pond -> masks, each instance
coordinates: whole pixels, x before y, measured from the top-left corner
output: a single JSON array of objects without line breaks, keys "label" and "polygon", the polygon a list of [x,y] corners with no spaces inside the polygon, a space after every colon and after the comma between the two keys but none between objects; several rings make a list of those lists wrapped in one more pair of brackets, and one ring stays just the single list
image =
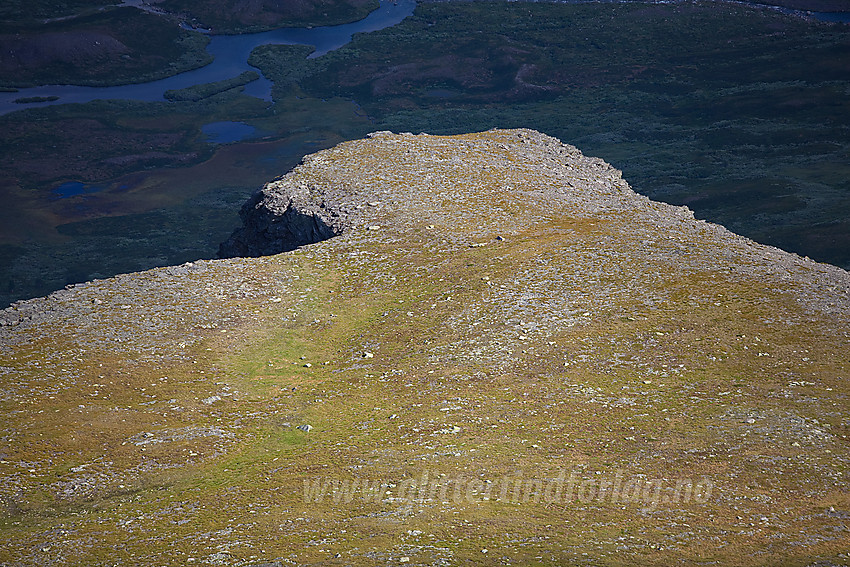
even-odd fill
[{"label": "pond", "polygon": [[77,181],[69,181],[61,184],[52,190],[53,195],[55,199],[63,199],[85,194],[93,193],[101,191],[105,188],[104,187],[95,185],[87,184]]}]

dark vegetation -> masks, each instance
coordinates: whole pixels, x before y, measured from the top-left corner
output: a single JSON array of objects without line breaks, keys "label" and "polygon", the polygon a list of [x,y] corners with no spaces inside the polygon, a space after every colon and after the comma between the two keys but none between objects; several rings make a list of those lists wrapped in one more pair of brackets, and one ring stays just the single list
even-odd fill
[{"label": "dark vegetation", "polygon": [[164,95],[167,100],[174,102],[196,102],[235,89],[241,89],[245,85],[260,78],[259,74],[253,71],[247,71],[242,73],[238,76],[230,79],[195,86],[183,89],[166,91]]},{"label": "dark vegetation", "polygon": [[[850,102],[850,37],[845,26],[802,20],[770,10],[725,4],[645,5],[462,2],[421,4],[413,16],[394,28],[357,36],[349,46],[319,58],[306,59],[313,49],[305,46],[267,46],[256,49],[248,61],[273,82],[273,105],[238,92],[247,76],[172,93],[175,103],[98,102],[27,110],[0,117],[0,150],[6,158],[0,190],[11,207],[1,218],[0,235],[9,247],[0,265],[0,290],[6,290],[3,302],[44,292],[91,275],[145,268],[146,244],[128,245],[117,260],[101,258],[98,250],[109,250],[107,228],[134,226],[135,215],[183,204],[216,186],[247,193],[284,171],[306,153],[377,130],[453,133],[501,127],[532,127],[558,137],[614,164],[638,191],[673,204],[687,204],[700,215],[760,241],[850,268]],[[201,133],[201,125],[222,120],[243,121],[264,133],[264,139],[215,149]],[[159,261],[192,260],[204,248],[210,258],[230,231],[223,228],[213,236],[199,224],[195,243],[186,242],[182,258],[175,249]],[[122,218],[126,223],[107,223],[84,245],[79,233],[55,228],[104,216]],[[66,181],[104,184],[103,192],[57,199],[52,189]],[[115,18],[115,9],[51,25],[77,27]],[[174,37],[199,38],[169,24]],[[134,22],[154,22],[144,13]]]},{"label": "dark vegetation", "polygon": [[166,77],[204,65],[211,60],[205,49],[208,39],[200,33],[184,30],[177,26],[175,21],[131,8],[116,8],[47,24],[14,29],[6,28],[5,33],[0,34],[0,80],[5,86],[20,87],[44,84],[74,84],[98,86],[143,82]]},{"label": "dark vegetation", "polygon": [[59,97],[54,95],[49,96],[44,96],[22,97],[14,100],[15,103],[24,104],[46,102],[51,102],[55,101],[59,99]]},{"label": "dark vegetation", "polygon": [[109,101],[84,105],[58,106],[8,115],[4,119],[3,153],[9,161],[4,170],[7,175],[13,175],[22,187],[35,189],[65,179],[79,178],[89,182],[106,180],[150,166],[194,162],[201,157],[209,157],[210,151],[199,153],[202,149],[196,142],[198,122],[210,114],[194,109],[195,115],[180,113],[180,106],[170,106],[164,103],[136,103]]},{"label": "dark vegetation", "polygon": [[303,78],[314,69],[315,64],[306,59],[314,50],[311,46],[287,45],[267,45],[256,48],[251,54],[248,63],[256,68],[261,69],[265,77],[273,82],[272,96],[274,101],[284,103],[295,95],[300,92],[298,85]]},{"label": "dark vegetation", "polygon": [[282,27],[300,27],[339,24],[359,20],[379,6],[379,0],[213,0],[202,2],[194,0],[165,0],[159,6],[171,12],[177,13],[194,25],[210,29],[216,33],[238,33],[264,30]]},{"label": "dark vegetation", "polygon": [[0,21],[4,27],[38,24],[42,24],[46,21],[70,18],[83,14],[90,14],[115,4],[114,3],[100,0],[4,0],[0,5]]},{"label": "dark vegetation", "polygon": [[305,91],[315,97],[343,96],[359,101],[379,129],[454,133],[500,127],[533,127],[574,143],[590,154],[603,156],[620,168],[638,190],[665,201],[692,206],[698,214],[758,240],[844,266],[850,266],[850,235],[842,221],[850,212],[850,102],[850,36],[845,25],[818,24],[764,10],[718,4],[632,5],[593,4],[563,5],[493,3],[423,4],[412,18],[391,29],[359,37],[348,46],[311,63],[313,71],[300,82]]},{"label": "dark vegetation", "polygon": [[755,0],[754,3],[787,8],[795,10],[807,10],[821,12],[840,12],[849,10],[846,0]]}]

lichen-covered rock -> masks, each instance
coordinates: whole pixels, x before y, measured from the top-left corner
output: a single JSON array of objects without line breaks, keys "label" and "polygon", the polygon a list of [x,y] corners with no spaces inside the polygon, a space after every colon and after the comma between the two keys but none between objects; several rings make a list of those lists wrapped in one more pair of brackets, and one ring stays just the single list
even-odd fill
[{"label": "lichen-covered rock", "polygon": [[334,218],[336,214],[325,210],[322,202],[314,200],[307,187],[294,185],[284,180],[268,184],[260,191],[254,194],[243,206],[239,214],[245,226],[236,230],[227,241],[221,244],[219,251],[219,258],[238,257],[254,257],[275,254],[292,250],[301,246],[318,242],[335,236],[340,229],[339,221]]}]

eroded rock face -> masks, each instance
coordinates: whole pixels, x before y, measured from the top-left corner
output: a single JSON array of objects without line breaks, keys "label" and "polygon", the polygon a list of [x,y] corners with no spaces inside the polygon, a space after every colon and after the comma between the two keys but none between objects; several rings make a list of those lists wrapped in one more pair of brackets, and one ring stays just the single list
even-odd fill
[{"label": "eroded rock face", "polygon": [[675,242],[679,250],[662,261],[681,270],[731,272],[759,279],[779,277],[785,283],[788,271],[815,270],[797,282],[801,302],[831,312],[840,308],[822,294],[825,288],[850,289],[845,271],[747,240],[719,225],[696,219],[690,209],[656,202],[632,190],[619,171],[601,158],[586,156],[577,148],[534,130],[517,128],[446,137],[382,131],[304,157],[301,164],[251,197],[240,212],[244,224],[220,247],[219,257],[254,257],[278,254],[347,233],[346,240],[354,242],[369,233],[402,242],[426,226],[429,234],[462,249],[472,241],[480,243],[533,231],[559,217],[565,222],[603,222],[619,234],[615,245],[622,260],[631,249],[635,263],[621,269],[632,272],[665,255],[659,242]]},{"label": "eroded rock face", "polygon": [[[485,548],[523,566],[548,553],[565,558],[612,549],[610,531],[587,531],[580,542],[550,526],[624,525],[642,538],[618,539],[616,564],[642,564],[662,551],[683,564],[697,563],[709,549],[717,565],[739,565],[745,555],[769,564],[808,564],[814,554],[835,565],[846,563],[848,422],[847,339],[850,334],[850,273],[754,242],[692,216],[691,211],[638,196],[613,166],[531,129],[444,136],[381,133],[319,152],[254,196],[243,208],[244,226],[226,245],[256,253],[339,233],[338,237],[275,256],[202,261],[89,282],[0,311],[0,400],[6,421],[0,453],[0,503],[8,522],[4,551],[14,564],[32,564],[33,548],[84,566],[100,559],[120,535],[123,555],[182,567],[190,554],[200,564],[277,564],[282,556],[304,565],[325,564],[328,556],[350,554],[354,566],[401,557],[426,565],[480,563]],[[439,527],[428,540],[440,557],[406,537],[375,539],[401,518],[414,525]],[[245,557],[210,546],[211,534],[244,542]],[[336,479],[354,479],[366,490],[337,503]],[[304,546],[304,529],[327,550],[289,555]],[[481,530],[455,536],[460,512]],[[392,523],[360,521],[368,508]],[[671,547],[671,522],[688,527]],[[523,545],[496,546],[507,530]],[[835,539],[800,541],[825,532]],[[509,502],[520,516],[504,515]],[[376,542],[367,552],[356,541]]]},{"label": "eroded rock face", "polygon": [[304,245],[319,242],[335,236],[340,230],[340,225],[334,218],[335,214],[325,210],[323,202],[312,199],[308,187],[300,186],[282,180],[268,184],[245,203],[240,212],[244,226],[236,230],[229,239],[220,245],[218,254],[220,258],[238,257],[255,257],[275,254],[292,250]]}]

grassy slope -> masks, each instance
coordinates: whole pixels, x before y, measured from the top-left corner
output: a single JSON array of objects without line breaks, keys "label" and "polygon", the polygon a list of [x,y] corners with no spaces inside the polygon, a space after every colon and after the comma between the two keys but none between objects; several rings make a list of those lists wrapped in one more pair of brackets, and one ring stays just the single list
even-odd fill
[{"label": "grassy slope", "polygon": [[[236,564],[273,560],[318,565],[446,564],[668,565],[675,561],[712,561],[727,565],[807,565],[821,557],[841,562],[847,543],[847,320],[827,311],[846,312],[847,275],[824,280],[831,270],[754,244],[659,205],[632,204],[593,211],[594,193],[625,186],[615,178],[599,186],[586,163],[558,180],[552,156],[504,132],[449,139],[400,137],[347,144],[302,167],[292,179],[345,194],[352,205],[369,201],[347,235],[288,254],[144,273],[65,292],[53,298],[58,322],[12,327],[4,342],[6,445],[0,470],[4,478],[3,562],[185,564],[188,559]],[[666,489],[685,479],[714,485],[708,498],[684,502],[532,501],[484,493],[487,485],[555,479],[563,470],[589,485],[597,479],[658,480]],[[379,497],[304,502],[304,484],[325,479],[377,481]],[[399,494],[406,482],[427,476],[448,486],[447,494],[422,501]],[[551,192],[566,181],[575,187],[564,200]]]}]

